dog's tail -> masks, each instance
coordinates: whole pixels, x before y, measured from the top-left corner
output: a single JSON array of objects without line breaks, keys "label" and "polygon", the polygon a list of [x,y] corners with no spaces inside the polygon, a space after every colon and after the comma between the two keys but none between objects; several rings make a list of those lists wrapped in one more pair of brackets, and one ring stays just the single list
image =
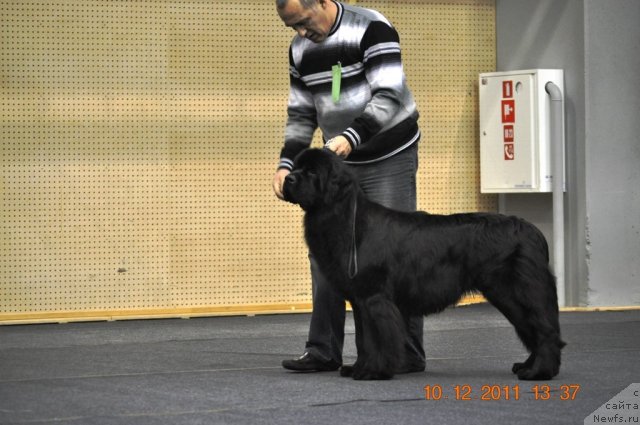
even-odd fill
[{"label": "dog's tail", "polygon": [[517,229],[518,233],[522,237],[526,238],[524,242],[528,245],[533,248],[532,253],[541,253],[545,256],[541,260],[548,264],[550,259],[549,254],[549,248],[548,243],[543,233],[536,226],[529,222],[520,218],[516,218],[520,224]]}]

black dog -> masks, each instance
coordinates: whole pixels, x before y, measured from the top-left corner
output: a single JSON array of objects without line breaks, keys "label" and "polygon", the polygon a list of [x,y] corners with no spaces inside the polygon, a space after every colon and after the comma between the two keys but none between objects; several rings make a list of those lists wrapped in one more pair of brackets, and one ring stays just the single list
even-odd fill
[{"label": "black dog", "polygon": [[514,364],[512,370],[522,380],[547,380],[559,373],[562,343],[560,336],[555,278],[549,270],[547,243],[538,229],[522,219],[494,214],[477,213],[448,215],[433,215],[422,212],[408,213],[391,210],[368,200],[346,167],[336,155],[326,150],[308,149],[296,157],[293,171],[286,177],[283,190],[285,200],[301,206],[304,211],[305,237],[309,248],[326,278],[353,307],[356,332],[357,360],[353,366],[341,368],[342,375],[360,379],[390,379],[402,366],[405,333],[403,317],[438,312],[455,303],[466,293],[478,291],[508,318],[530,354],[526,362]]}]

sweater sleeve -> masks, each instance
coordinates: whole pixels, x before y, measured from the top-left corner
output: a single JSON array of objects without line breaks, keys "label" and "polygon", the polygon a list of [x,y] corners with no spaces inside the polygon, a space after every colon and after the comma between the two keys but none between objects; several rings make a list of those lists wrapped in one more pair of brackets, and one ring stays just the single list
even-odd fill
[{"label": "sweater sleeve", "polygon": [[287,111],[287,120],[285,130],[284,145],[281,151],[278,169],[284,168],[288,169],[292,169],[295,156],[310,145],[312,140],[313,134],[318,125],[317,120],[317,114],[312,95],[300,76],[295,66],[291,46],[289,52],[289,64],[290,88]]},{"label": "sweater sleeve", "polygon": [[361,115],[355,119],[347,129],[342,133],[349,141],[354,148],[367,141],[393,119],[402,104],[402,98],[405,85],[398,32],[393,27],[382,21],[373,21],[366,30],[361,42],[361,48],[366,77],[371,88],[372,97]]}]

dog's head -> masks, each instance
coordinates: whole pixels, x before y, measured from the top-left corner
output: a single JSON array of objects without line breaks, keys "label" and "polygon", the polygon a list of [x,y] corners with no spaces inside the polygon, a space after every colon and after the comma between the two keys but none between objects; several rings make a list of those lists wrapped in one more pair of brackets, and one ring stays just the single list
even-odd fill
[{"label": "dog's head", "polygon": [[306,149],[295,158],[292,172],[285,179],[283,189],[284,199],[289,202],[300,205],[303,210],[308,211],[338,202],[354,190],[355,180],[337,155],[327,149]]}]

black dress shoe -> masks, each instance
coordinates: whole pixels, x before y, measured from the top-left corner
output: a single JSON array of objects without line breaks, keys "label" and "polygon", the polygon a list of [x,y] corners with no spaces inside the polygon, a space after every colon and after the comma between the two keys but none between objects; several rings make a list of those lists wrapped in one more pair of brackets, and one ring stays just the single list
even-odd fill
[{"label": "black dress shoe", "polygon": [[314,372],[325,371],[336,371],[341,365],[332,360],[325,362],[317,359],[307,352],[306,351],[303,355],[295,359],[281,361],[283,368],[294,371]]}]

